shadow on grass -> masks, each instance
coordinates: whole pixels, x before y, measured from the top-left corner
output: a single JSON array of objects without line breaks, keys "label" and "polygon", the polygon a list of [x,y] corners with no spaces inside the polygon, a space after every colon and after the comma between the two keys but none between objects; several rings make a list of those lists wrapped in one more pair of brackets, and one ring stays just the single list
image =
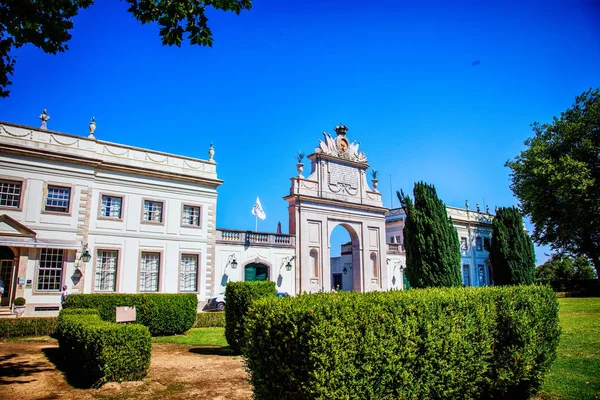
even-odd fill
[{"label": "shadow on grass", "polygon": [[50,362],[54,364],[56,368],[63,374],[68,384],[73,387],[79,389],[88,389],[97,387],[97,378],[91,377],[89,373],[78,365],[69,362],[69,361],[62,353],[58,347],[42,348],[43,353]]},{"label": "shadow on grass", "polygon": [[0,385],[12,384],[16,383],[21,384],[35,381],[35,379],[22,380],[10,379],[11,378],[34,377],[36,373],[50,371],[52,368],[45,367],[43,362],[15,361],[19,354],[0,355]]},{"label": "shadow on grass", "polygon": [[232,348],[228,346],[224,347],[202,347],[190,348],[189,352],[202,355],[228,356],[234,356],[239,355],[234,352]]}]

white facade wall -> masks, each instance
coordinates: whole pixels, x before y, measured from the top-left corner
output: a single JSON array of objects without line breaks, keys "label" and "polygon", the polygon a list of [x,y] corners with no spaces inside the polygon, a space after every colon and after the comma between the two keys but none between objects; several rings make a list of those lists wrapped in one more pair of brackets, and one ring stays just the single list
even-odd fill
[{"label": "white facade wall", "polygon": [[[64,249],[61,286],[66,285],[71,293],[97,293],[95,282],[99,250],[118,251],[115,293],[135,293],[140,291],[140,258],[143,251],[161,254],[158,293],[180,293],[180,262],[182,254],[198,257],[197,284],[194,291],[202,302],[212,294],[211,268],[213,264],[217,193],[216,189],[222,182],[216,176],[215,162],[188,158],[17,125],[0,123],[0,181],[21,183],[21,207],[0,207],[0,246],[10,247],[14,255],[14,269],[9,287],[11,299],[23,296],[27,302],[26,315],[52,315],[40,309],[60,305],[60,290],[44,291],[37,290],[41,248]],[[48,184],[70,189],[69,212],[46,212]],[[120,218],[105,218],[100,212],[102,195],[121,198]],[[162,219],[161,223],[144,221],[144,200],[162,202]],[[200,214],[200,226],[191,226],[182,222],[183,205],[198,207]],[[86,264],[80,259],[85,244],[92,258]]]}]

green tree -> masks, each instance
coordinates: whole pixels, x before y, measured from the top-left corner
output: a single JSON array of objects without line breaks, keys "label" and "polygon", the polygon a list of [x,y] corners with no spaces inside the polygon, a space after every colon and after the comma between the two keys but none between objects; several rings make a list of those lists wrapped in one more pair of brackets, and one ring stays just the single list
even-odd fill
[{"label": "green tree", "polygon": [[524,141],[528,149],[523,151],[512,161],[505,163],[512,171],[511,175],[512,183],[511,188],[520,202],[524,214],[529,216],[534,224],[533,239],[537,244],[549,244],[553,250],[577,256],[585,256],[591,261],[598,273],[600,264],[600,89],[591,89],[576,98],[575,104],[560,115],[560,119],[555,117],[551,124],[541,124],[536,122],[532,125],[535,136]]},{"label": "green tree", "polygon": [[[93,4],[93,0],[54,0],[50,1],[28,0],[1,0],[0,5],[0,97],[7,97],[10,93],[7,89],[11,83],[9,78],[13,73],[16,59],[10,55],[11,49],[20,47],[26,44],[32,44],[47,53],[54,54],[68,50],[67,42],[72,38],[69,31],[73,26],[73,19],[81,9],[87,8]],[[160,27],[159,33],[162,38],[163,45],[175,45],[180,46],[186,35],[192,45],[212,46],[213,39],[211,31],[207,24],[208,20],[205,14],[206,7],[239,13],[244,9],[251,9],[252,0],[125,0],[130,6],[128,10],[142,24],[157,22]]]},{"label": "green tree", "polygon": [[461,286],[462,285],[460,267],[461,260],[458,234],[447,214],[446,207],[437,194],[434,186],[419,181],[414,187],[414,204],[410,197],[401,191],[396,193],[406,213],[406,223],[404,229],[404,243],[406,251],[406,274],[411,286],[416,288]]},{"label": "green tree", "polygon": [[548,284],[556,291],[561,291],[576,289],[581,281],[591,279],[595,279],[594,271],[586,257],[578,257],[574,259],[562,254],[555,254],[547,261],[536,268],[536,279],[539,283]]},{"label": "green tree", "polygon": [[510,207],[506,208],[499,208],[492,223],[492,236],[489,253],[489,257],[492,268],[495,284],[500,285],[523,284],[532,284],[535,280],[535,258],[532,240],[526,232],[525,233],[521,212],[515,207]]}]

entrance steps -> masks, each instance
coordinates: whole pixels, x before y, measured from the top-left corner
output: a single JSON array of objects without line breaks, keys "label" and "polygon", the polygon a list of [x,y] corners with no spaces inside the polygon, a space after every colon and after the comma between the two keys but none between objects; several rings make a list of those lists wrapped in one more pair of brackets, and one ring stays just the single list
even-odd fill
[{"label": "entrance steps", "polygon": [[0,307],[0,318],[16,318],[10,307]]}]

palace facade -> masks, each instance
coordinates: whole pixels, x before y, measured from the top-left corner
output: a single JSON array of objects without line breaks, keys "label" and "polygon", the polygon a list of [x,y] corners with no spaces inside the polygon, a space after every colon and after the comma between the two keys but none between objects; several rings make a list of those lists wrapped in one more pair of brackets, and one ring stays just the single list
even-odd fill
[{"label": "palace facade", "polygon": [[[46,130],[43,119],[43,128],[36,128],[0,122],[0,276],[5,288],[1,305],[7,315],[16,296],[26,298],[26,316],[56,315],[59,308],[61,288],[66,285],[71,293],[196,293],[201,306],[211,297],[223,292],[227,281],[273,280],[279,291],[293,294],[325,290],[338,286],[343,290],[367,291],[404,288],[403,210],[384,208],[375,182],[370,186],[366,179],[367,158],[347,136],[347,127],[336,126],[336,136],[326,135],[310,157],[310,170],[305,178],[301,164],[285,199],[288,203],[290,233],[265,233],[216,228],[217,188],[224,182],[218,178],[213,148],[208,148],[208,160],[203,160],[97,140],[94,135],[95,122],[90,123],[90,136],[83,137]],[[487,212],[448,207],[461,239],[464,284],[477,286],[490,284],[491,278],[486,262],[485,242],[490,238],[492,216]],[[350,234],[351,242],[343,247],[341,256],[331,258],[330,250],[331,233],[336,226],[343,226]]]}]

